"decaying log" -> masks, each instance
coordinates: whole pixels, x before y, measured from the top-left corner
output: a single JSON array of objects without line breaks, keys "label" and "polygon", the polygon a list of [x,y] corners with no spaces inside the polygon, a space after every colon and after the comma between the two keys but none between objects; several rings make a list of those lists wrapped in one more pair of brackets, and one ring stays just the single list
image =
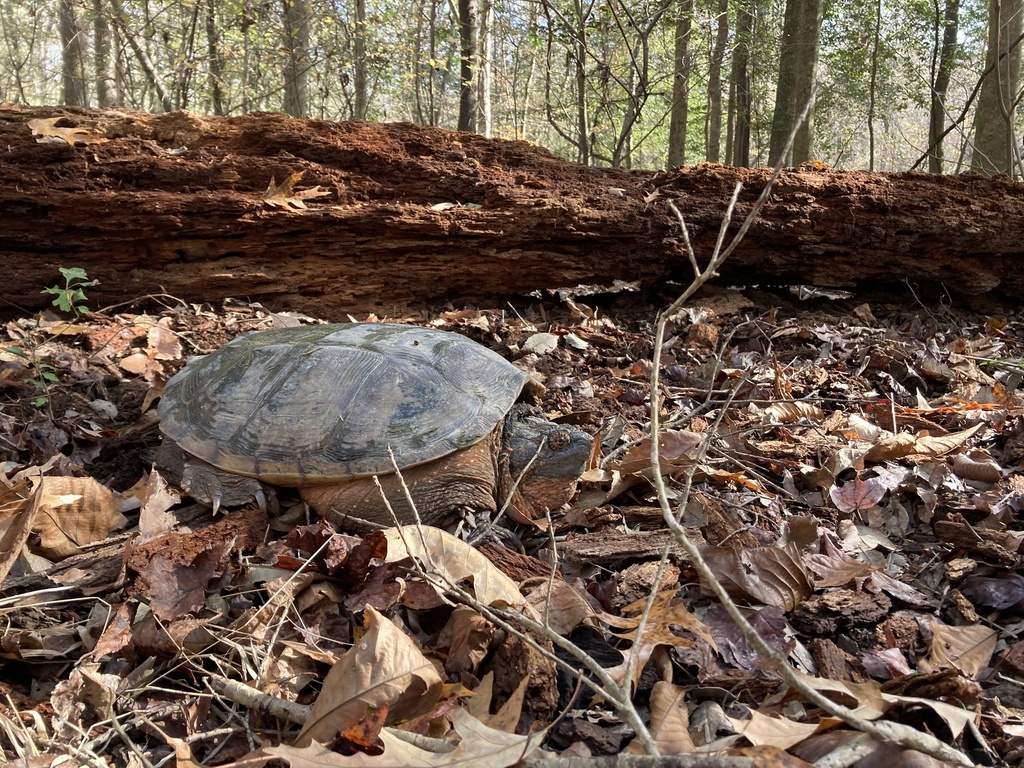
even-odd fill
[{"label": "decaying log", "polygon": [[[738,211],[746,212],[767,181],[768,170],[705,165],[663,173],[590,168],[564,162],[536,146],[406,124],[334,123],[260,114],[223,118],[39,108],[1,111],[0,258],[6,266],[2,295],[24,309],[42,306],[41,288],[58,282],[57,267],[82,267],[103,283],[89,294],[94,307],[162,291],[190,301],[217,301],[229,295],[333,318],[374,310],[390,315],[427,303],[490,304],[539,289],[624,280],[652,284],[669,278],[686,280],[690,270],[680,246],[678,225],[664,203],[674,198],[689,223],[698,254],[709,253],[735,182],[744,183]],[[1017,268],[1024,245],[1024,186],[1002,179],[801,169],[784,172],[761,218],[722,272],[723,282],[806,283],[831,286],[938,281],[957,291],[976,294],[998,289],[1015,296],[1024,286],[1024,272]],[[300,171],[299,192],[319,185],[326,195],[305,200],[306,209],[290,210],[263,202],[268,184]],[[58,124],[32,123],[43,135],[76,126],[75,147],[57,136],[34,136],[29,122],[62,116]]]}]

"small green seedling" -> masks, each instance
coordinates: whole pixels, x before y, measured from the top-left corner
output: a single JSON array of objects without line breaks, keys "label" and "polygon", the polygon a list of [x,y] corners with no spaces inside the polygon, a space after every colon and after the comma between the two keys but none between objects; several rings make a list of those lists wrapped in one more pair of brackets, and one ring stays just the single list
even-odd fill
[{"label": "small green seedling", "polygon": [[[89,280],[85,269],[77,267],[73,268],[60,267],[59,270],[64,278],[64,285],[45,288],[41,293],[53,295],[52,305],[63,311],[72,313],[77,316],[90,314],[86,304],[87,298],[83,290],[99,284],[97,280]],[[5,346],[6,351],[23,359],[32,370],[33,376],[25,380],[37,389],[38,394],[34,401],[35,407],[40,408],[50,404],[50,386],[60,382],[54,366],[38,359],[34,344],[29,351],[18,345]]]},{"label": "small green seedling", "polygon": [[48,393],[49,385],[60,381],[53,366],[33,359],[33,357],[21,347],[16,345],[6,346],[6,351],[24,359],[33,369],[35,376],[25,380],[38,390],[39,394],[34,401],[35,407],[39,408],[48,404],[50,399]]},{"label": "small green seedling", "polygon": [[44,289],[41,293],[55,295],[52,304],[65,312],[72,312],[77,315],[90,313],[86,305],[87,298],[83,289],[94,287],[100,283],[96,280],[89,280],[85,269],[77,267],[73,268],[66,268],[62,267],[58,269],[64,277],[65,283],[64,287],[52,286]]}]

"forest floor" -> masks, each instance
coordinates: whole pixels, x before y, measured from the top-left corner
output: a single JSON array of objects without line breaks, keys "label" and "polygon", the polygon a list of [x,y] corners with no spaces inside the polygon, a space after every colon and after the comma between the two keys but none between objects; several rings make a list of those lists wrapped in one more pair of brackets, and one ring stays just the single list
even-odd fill
[{"label": "forest floor", "polygon": [[[216,306],[166,299],[143,310],[127,305],[83,315],[26,314],[7,322],[0,340],[0,458],[7,487],[0,502],[0,614],[0,737],[4,758],[18,765],[156,765],[175,754],[180,764],[220,765],[274,755],[294,765],[446,764],[452,743],[394,736],[464,737],[449,761],[511,766],[528,755],[607,755],[638,749],[627,717],[575,681],[488,613],[487,605],[530,604],[613,676],[637,673],[631,700],[664,755],[723,749],[707,764],[802,764],[853,746],[856,734],[801,698],[748,643],[668,533],[649,477],[650,382],[654,318],[664,299],[627,292],[478,310],[450,307],[365,320],[420,323],[464,333],[533,373],[548,387],[538,403],[550,417],[570,420],[598,436],[604,458],[548,532],[519,525],[520,554],[487,545],[487,561],[459,541],[430,534],[422,545],[436,568],[433,580],[410,568],[395,534],[337,535],[283,491],[280,513],[269,518],[254,504],[215,518],[167,489],[149,464],[159,437],[155,405],[165,382],[191,355],[209,353],[240,332],[315,320],[237,300]],[[819,690],[871,719],[902,722],[960,748],[976,763],[1016,765],[1024,761],[1024,584],[1022,566],[1024,321],[907,294],[860,295],[721,287],[699,293],[669,324],[660,370],[661,464],[672,505],[713,571],[763,637]],[[861,766],[940,764],[863,744]],[[470,590],[477,603],[438,585],[437,573]],[[302,744],[310,735],[333,743],[330,753]],[[300,726],[331,712],[328,730]]]}]

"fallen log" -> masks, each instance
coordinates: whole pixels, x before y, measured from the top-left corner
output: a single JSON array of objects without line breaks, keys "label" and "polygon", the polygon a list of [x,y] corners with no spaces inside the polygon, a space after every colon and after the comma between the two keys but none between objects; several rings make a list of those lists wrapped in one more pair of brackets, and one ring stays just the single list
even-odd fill
[{"label": "fallen log", "polygon": [[[734,185],[743,184],[732,232],[763,188],[768,170],[704,165],[663,173],[585,167],[563,161],[529,143],[495,140],[416,125],[297,120],[273,113],[206,119],[182,112],[158,115],[128,112],[37,108],[0,110],[0,210],[4,210],[0,258],[7,267],[1,296],[18,309],[35,309],[47,303],[40,290],[59,281],[58,267],[81,267],[102,283],[89,293],[94,308],[158,292],[197,302],[238,297],[334,319],[369,311],[392,315],[430,303],[494,305],[541,289],[634,280],[649,286],[668,279],[687,280],[690,273],[676,220],[665,205],[671,198],[685,216],[699,258],[710,254]],[[722,282],[846,286],[939,282],[953,291],[976,295],[995,289],[1016,297],[1024,286],[1024,273],[1017,269],[1024,246],[1024,186],[1004,178],[796,169],[784,172],[757,222],[721,272]],[[268,185],[302,172],[301,179],[266,200]],[[323,195],[301,196],[318,185]]]}]

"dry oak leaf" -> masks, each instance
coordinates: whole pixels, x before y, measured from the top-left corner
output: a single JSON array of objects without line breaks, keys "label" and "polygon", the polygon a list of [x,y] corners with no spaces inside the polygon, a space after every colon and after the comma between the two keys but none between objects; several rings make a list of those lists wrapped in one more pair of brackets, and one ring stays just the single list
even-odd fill
[{"label": "dry oak leaf", "polygon": [[268,205],[288,209],[306,209],[305,200],[328,196],[330,192],[322,189],[319,185],[310,189],[296,192],[293,187],[302,177],[305,172],[301,171],[289,175],[279,186],[273,176],[263,197],[263,201]]},{"label": "dry oak leaf", "polygon": [[64,115],[52,118],[39,118],[28,120],[27,124],[34,135],[38,136],[37,142],[44,143],[58,143],[62,141],[72,146],[79,144],[86,145],[108,142],[107,138],[93,134],[84,128],[70,127],[58,127],[54,124],[64,119]]},{"label": "dry oak leaf", "polygon": [[521,736],[490,728],[461,709],[453,709],[450,714],[454,729],[462,739],[453,750],[445,752],[433,752],[414,745],[392,734],[392,729],[386,728],[379,734],[385,751],[379,755],[356,754],[345,756],[331,751],[321,743],[316,742],[303,748],[284,746],[265,748],[264,752],[286,760],[292,768],[425,768],[440,768],[444,766],[460,766],[486,768],[506,768],[518,764],[538,748],[547,730]]},{"label": "dry oak leaf", "polygon": [[[673,601],[677,589],[661,591],[654,597],[642,634],[638,637],[642,616],[647,607],[648,598],[644,598],[622,608],[622,614],[639,614],[635,616],[616,616],[605,613],[596,615],[600,621],[612,627],[626,631],[615,634],[634,643],[624,662],[606,671],[619,681],[625,679],[627,671],[632,671],[631,678],[635,687],[638,678],[637,674],[645,665],[658,646],[674,646],[689,647],[695,644],[693,636],[711,647],[717,647],[708,627],[689,612],[682,601]],[[673,631],[673,627],[687,630],[691,636],[682,636]]]},{"label": "dry oak leaf", "polygon": [[443,588],[470,580],[477,600],[486,605],[501,602],[510,605],[521,605],[527,602],[515,583],[472,546],[443,530],[427,526],[409,525],[388,529],[385,533],[388,546],[386,561],[391,564],[411,557],[417,562],[431,581]]},{"label": "dry oak leaf", "polygon": [[412,639],[371,606],[366,606],[364,613],[367,629],[361,640],[349,650],[334,664],[324,681],[322,691],[312,706],[307,721],[296,740],[299,745],[308,745],[312,741],[330,743],[340,733],[350,728],[365,717],[368,711],[388,704],[390,721],[409,719],[429,711],[439,699],[442,681],[435,667],[424,655]]},{"label": "dry oak leaf", "polygon": [[918,666],[921,671],[930,672],[950,667],[954,667],[969,677],[976,677],[989,665],[996,648],[998,632],[990,628],[978,625],[974,626],[949,626],[940,623],[932,617],[927,617],[932,619],[930,623],[931,637],[929,644],[930,654],[928,658],[919,660]]}]

